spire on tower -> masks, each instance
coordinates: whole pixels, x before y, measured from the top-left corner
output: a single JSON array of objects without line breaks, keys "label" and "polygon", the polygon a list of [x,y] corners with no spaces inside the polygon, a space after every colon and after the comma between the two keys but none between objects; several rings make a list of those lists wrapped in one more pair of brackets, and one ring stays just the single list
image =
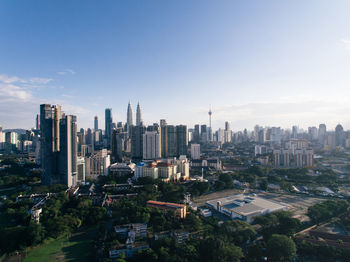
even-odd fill
[{"label": "spire on tower", "polygon": [[136,125],[138,126],[140,125],[142,121],[141,110],[139,103],[139,101],[137,105],[136,116]]},{"label": "spire on tower", "polygon": [[127,122],[128,126],[132,126],[133,124],[133,122],[132,109],[131,104],[129,100],[127,111]]}]

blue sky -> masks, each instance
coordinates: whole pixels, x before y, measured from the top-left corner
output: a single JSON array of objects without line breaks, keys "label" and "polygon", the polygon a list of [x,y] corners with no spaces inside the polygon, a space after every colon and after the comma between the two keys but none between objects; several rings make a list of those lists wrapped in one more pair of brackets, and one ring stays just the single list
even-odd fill
[{"label": "blue sky", "polygon": [[350,1],[271,1],[266,0],[236,1],[190,1],[186,0],[162,1],[58,1],[0,0],[0,124],[5,128],[32,127],[41,103],[62,104],[65,113],[77,115],[79,127],[93,127],[93,116],[99,115],[103,127],[104,108],[112,107],[115,121],[126,121],[127,102],[131,101],[135,113],[138,100],[141,105],[145,122],[150,124],[162,118],[173,124],[184,123],[190,125],[208,122],[207,107],[212,106],[214,128],[224,127],[224,121],[230,121],[234,130],[252,129],[255,124],[288,127],[295,124],[305,128],[325,122],[332,130],[339,121],[346,129],[350,129],[350,15]]}]

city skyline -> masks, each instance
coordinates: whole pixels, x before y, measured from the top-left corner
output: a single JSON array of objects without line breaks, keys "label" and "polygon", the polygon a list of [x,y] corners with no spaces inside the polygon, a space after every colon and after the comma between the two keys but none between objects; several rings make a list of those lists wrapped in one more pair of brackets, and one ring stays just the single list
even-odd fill
[{"label": "city skyline", "polygon": [[76,1],[68,5],[57,1],[48,4],[43,1],[32,3],[20,1],[0,3],[0,33],[7,36],[0,44],[0,117],[2,126],[8,128],[33,128],[39,103],[60,104],[68,111],[77,116],[79,128],[93,127],[93,119],[96,114],[100,121],[100,126],[104,126],[104,108],[113,108],[115,121],[126,122],[126,104],[130,100],[135,109],[139,100],[143,110],[143,121],[148,124],[164,119],[173,124],[185,124],[190,127],[197,123],[208,124],[208,110],[211,103],[213,113],[212,124],[214,130],[224,126],[225,121],[230,121],[233,130],[253,129],[254,125],[290,127],[296,124],[304,129],[324,123],[332,130],[340,122],[346,129],[350,129],[349,111],[350,79],[346,69],[350,67],[350,20],[347,13],[350,6],[349,1],[338,1],[336,5],[329,5],[329,1],[297,1],[282,3],[278,1],[253,2],[224,1],[220,4],[209,1],[185,1],[165,3],[158,1],[136,2],[106,2],[102,4]]}]

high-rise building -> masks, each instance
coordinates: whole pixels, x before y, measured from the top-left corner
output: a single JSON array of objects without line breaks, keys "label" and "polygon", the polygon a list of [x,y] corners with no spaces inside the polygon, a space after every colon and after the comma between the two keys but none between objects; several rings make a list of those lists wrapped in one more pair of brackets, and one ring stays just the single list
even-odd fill
[{"label": "high-rise building", "polygon": [[206,143],[208,140],[208,134],[207,125],[201,125],[201,142]]},{"label": "high-rise building", "polygon": [[200,138],[200,127],[198,124],[194,126],[194,128],[193,141],[196,143],[200,143],[201,139]]},{"label": "high-rise building", "polygon": [[125,132],[121,132],[120,128],[115,130],[113,130],[112,137],[112,153],[111,157],[112,163],[121,162],[122,162],[122,157],[123,147]]},{"label": "high-rise building", "polygon": [[65,116],[61,111],[61,106],[57,105],[43,104],[40,107],[40,133],[41,163],[43,171],[42,182],[48,184],[57,183],[61,183],[65,184],[69,187],[74,186],[78,182],[77,177],[77,128],[76,117],[69,115]]},{"label": "high-rise building", "polygon": [[160,135],[155,131],[146,131],[143,135],[143,159],[147,160],[156,159],[161,157],[161,152]]},{"label": "high-rise building", "polygon": [[131,154],[133,159],[136,160],[141,160],[143,156],[143,134],[145,133],[146,129],[142,124],[142,122],[141,121],[141,125],[136,126],[132,126],[131,131]]},{"label": "high-rise building", "polygon": [[95,116],[94,119],[94,130],[97,131],[98,129],[98,116]]},{"label": "high-rise building", "polygon": [[36,130],[40,130],[40,116],[41,115],[37,114],[36,119]]},{"label": "high-rise building", "polygon": [[344,130],[342,126],[343,125],[338,124],[335,129],[335,140],[336,146],[344,146],[345,141],[345,137]]},{"label": "high-rise building", "polygon": [[298,126],[293,126],[292,129],[292,136],[291,137],[295,139],[298,138]]},{"label": "high-rise building", "polygon": [[160,131],[161,139],[161,156],[164,158],[168,157],[168,150],[167,133],[167,124],[165,119],[161,119],[160,121],[160,125],[161,133]]},{"label": "high-rise building", "polygon": [[176,128],[176,134],[177,152],[177,156],[186,155],[187,155],[188,141],[187,125],[177,125]]},{"label": "high-rise building", "polygon": [[106,147],[109,148],[110,148],[111,140],[112,131],[113,127],[112,110],[111,108],[106,108],[105,111],[105,133]]},{"label": "high-rise building", "polygon": [[55,182],[53,178],[57,174],[58,168],[58,163],[57,163],[59,148],[59,122],[62,116],[61,109],[61,105],[54,106],[56,105],[51,106],[50,104],[41,104],[40,107],[40,125],[41,123],[40,132],[40,137],[41,143],[40,147],[41,151],[41,164],[43,171],[43,183],[49,184]]},{"label": "high-rise building", "polygon": [[77,127],[76,116],[68,115],[61,119],[60,124],[60,148],[58,166],[59,174],[61,183],[65,184],[69,187],[77,185],[77,141],[76,136],[77,138]]},{"label": "high-rise building", "polygon": [[140,126],[142,124],[142,120],[141,109],[139,103],[137,104],[136,117],[136,126]]},{"label": "high-rise building", "polygon": [[318,134],[318,139],[319,143],[324,144],[326,142],[327,138],[327,131],[326,126],[325,124],[321,124],[319,125]]},{"label": "high-rise building", "polygon": [[127,124],[129,127],[133,125],[133,120],[132,109],[130,101],[128,104],[127,113]]},{"label": "high-rise building", "polygon": [[191,158],[194,159],[200,159],[200,144],[191,144]]},{"label": "high-rise building", "polygon": [[168,152],[167,156],[170,157],[176,157],[177,155],[177,141],[176,130],[175,126],[171,125],[167,125],[167,148]]}]

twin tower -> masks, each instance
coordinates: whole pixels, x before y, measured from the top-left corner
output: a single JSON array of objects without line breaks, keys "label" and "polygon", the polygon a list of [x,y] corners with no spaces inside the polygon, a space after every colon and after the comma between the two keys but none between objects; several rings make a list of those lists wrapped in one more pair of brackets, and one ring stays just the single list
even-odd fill
[{"label": "twin tower", "polygon": [[[132,126],[133,124],[133,115],[131,103],[129,101],[127,111],[127,124],[128,126]],[[137,104],[136,115],[136,126],[139,126],[142,122],[141,109],[139,103]]]}]

